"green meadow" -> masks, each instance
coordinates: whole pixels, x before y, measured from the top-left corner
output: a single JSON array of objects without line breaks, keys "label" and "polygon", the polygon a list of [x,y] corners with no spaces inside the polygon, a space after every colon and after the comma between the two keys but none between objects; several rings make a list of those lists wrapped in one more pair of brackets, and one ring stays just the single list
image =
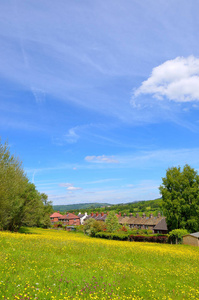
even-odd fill
[{"label": "green meadow", "polygon": [[54,299],[58,300],[65,299],[186,299],[199,299],[199,248],[183,245],[175,245],[148,243],[114,241],[87,237],[81,234],[55,230],[35,229],[25,229],[23,233],[0,232],[0,299]]}]

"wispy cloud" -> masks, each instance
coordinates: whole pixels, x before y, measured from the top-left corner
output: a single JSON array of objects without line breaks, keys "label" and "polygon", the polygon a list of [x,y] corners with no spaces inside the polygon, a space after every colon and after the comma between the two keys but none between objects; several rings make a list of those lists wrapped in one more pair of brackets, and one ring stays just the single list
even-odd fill
[{"label": "wispy cloud", "polygon": [[119,163],[119,161],[115,159],[114,160],[114,156],[107,156],[103,155],[101,156],[86,156],[85,159],[87,162],[98,163]]},{"label": "wispy cloud", "polygon": [[71,183],[60,183],[59,186],[62,187],[66,187],[67,188],[73,186],[73,184]]},{"label": "wispy cloud", "polygon": [[97,183],[103,183],[115,181],[119,181],[123,179],[120,178],[106,178],[108,179],[104,179],[88,182],[85,183],[88,184],[97,184],[95,183],[99,184]]},{"label": "wispy cloud", "polygon": [[[177,102],[182,102],[199,101],[199,59],[193,56],[189,56],[188,58],[178,57],[172,60],[169,60],[158,66],[153,69],[150,77],[145,81],[142,84],[139,88],[134,91],[134,97],[144,94],[152,94],[155,98],[160,100],[164,98]],[[132,102],[134,104],[133,99]]]},{"label": "wispy cloud", "polygon": [[122,187],[111,189],[96,189],[86,190],[82,192],[78,193],[78,195],[69,191],[67,194],[62,194],[58,195],[54,194],[49,195],[49,200],[52,200],[54,205],[57,204],[63,204],[82,203],[97,202],[101,203],[105,202],[114,204],[115,203],[123,203],[136,201],[143,200],[148,200],[160,197],[158,188],[161,182],[157,181],[149,180],[144,180],[136,183],[131,189],[128,187]]},{"label": "wispy cloud", "polygon": [[82,188],[80,187],[76,187],[71,183],[60,183],[59,186],[61,187],[65,187],[66,189],[67,190],[71,192],[73,191],[82,190]]},{"label": "wispy cloud", "polygon": [[66,142],[71,144],[76,143],[79,138],[79,136],[76,132],[75,128],[70,128],[72,129],[69,129],[67,134],[64,135],[64,139]]},{"label": "wispy cloud", "polygon": [[82,188],[78,187],[71,186],[67,187],[68,192],[69,191],[73,191],[82,190]]}]

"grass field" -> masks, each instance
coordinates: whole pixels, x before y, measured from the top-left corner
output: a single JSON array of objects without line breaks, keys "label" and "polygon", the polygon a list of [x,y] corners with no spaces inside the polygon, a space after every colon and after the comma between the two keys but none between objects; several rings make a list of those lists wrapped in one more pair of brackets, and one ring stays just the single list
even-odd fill
[{"label": "grass field", "polygon": [[58,300],[65,299],[159,299],[199,299],[199,248],[182,245],[170,245],[146,243],[112,241],[92,238],[79,234],[53,230],[29,229],[29,234],[0,232],[0,299],[54,299]]}]

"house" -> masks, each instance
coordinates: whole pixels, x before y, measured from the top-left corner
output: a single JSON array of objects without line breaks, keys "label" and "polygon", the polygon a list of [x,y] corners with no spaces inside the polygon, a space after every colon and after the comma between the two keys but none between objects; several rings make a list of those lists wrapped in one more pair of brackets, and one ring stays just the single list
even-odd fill
[{"label": "house", "polygon": [[71,213],[67,213],[69,214],[63,215],[60,217],[59,216],[59,221],[64,225],[80,225],[80,217],[75,215],[76,214]]},{"label": "house", "polygon": [[166,222],[166,218],[163,217],[160,221],[161,222],[158,222],[156,226],[155,226],[153,230],[154,230],[154,234],[155,233],[167,234],[168,232],[167,224]]},{"label": "house", "polygon": [[52,225],[57,222],[59,221],[59,217],[63,217],[62,216],[59,212],[60,211],[56,212],[55,212],[51,215],[50,216],[50,220]]},{"label": "house", "polygon": [[80,224],[83,225],[84,224],[84,220],[85,220],[87,216],[87,212],[86,212],[83,214],[82,215],[80,211],[78,215],[78,216],[80,219]]},{"label": "house", "polygon": [[102,221],[105,222],[106,218],[108,214],[109,213],[106,214],[102,212],[103,213],[98,213],[98,212],[94,214],[93,211],[90,215],[86,215],[88,216],[84,219],[84,222],[89,219],[92,218],[98,221]]},{"label": "house", "polygon": [[[149,215],[147,218],[144,212],[142,216],[140,216],[137,212],[136,216],[133,216],[131,212],[129,216],[128,217],[125,213],[123,217],[120,213],[116,215],[118,219],[119,224],[122,225],[126,225],[130,227],[130,228],[139,229],[149,229],[153,231],[154,233],[167,234],[168,230],[166,222],[166,218],[162,216],[160,215],[162,214],[158,213],[157,217],[152,214]],[[103,212],[99,214],[98,212],[94,213],[92,212],[91,214],[87,216],[84,220],[84,222],[89,219],[92,218],[98,221],[105,221],[107,217],[108,213],[107,214],[103,213]]]},{"label": "house", "polygon": [[160,213],[159,212],[157,217],[156,217],[151,214],[150,214],[148,218],[143,212],[143,215],[141,216],[139,216],[138,212],[134,217],[131,213],[128,218],[125,214],[124,217],[119,216],[118,219],[119,223],[122,225],[127,225],[131,228],[140,229],[147,229],[151,230],[155,233],[159,233],[166,234],[168,231],[165,217],[162,217]]},{"label": "house", "polygon": [[67,213],[66,215],[62,215],[58,212],[53,213],[50,217],[51,223],[53,226],[54,224],[55,223],[59,222],[62,223],[64,225],[80,225],[80,217],[75,215],[71,213]]},{"label": "house", "polygon": [[199,232],[195,232],[195,233],[188,234],[184,236],[183,237],[183,244],[185,244],[195,246],[199,246]]}]

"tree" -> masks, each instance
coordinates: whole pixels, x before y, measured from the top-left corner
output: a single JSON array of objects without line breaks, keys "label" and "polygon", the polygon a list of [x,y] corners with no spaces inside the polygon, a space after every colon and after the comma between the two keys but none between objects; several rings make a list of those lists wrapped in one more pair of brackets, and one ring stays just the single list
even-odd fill
[{"label": "tree", "polygon": [[44,228],[46,228],[50,227],[51,224],[49,216],[51,215],[53,211],[52,202],[50,201],[48,201],[48,197],[45,193],[41,193],[40,195],[42,203],[43,203],[43,210],[41,222],[41,226]]},{"label": "tree", "polygon": [[2,145],[0,140],[0,227],[4,229],[12,230],[18,226],[19,219],[18,217],[21,211],[23,205],[23,201],[21,196],[25,189],[27,181],[26,177],[21,166],[21,163],[18,158],[10,154],[9,148],[7,144]]},{"label": "tree", "polygon": [[88,235],[91,235],[91,231],[92,227],[95,222],[95,219],[91,218],[89,218],[89,219],[85,221],[84,226],[84,233]]},{"label": "tree", "polygon": [[49,216],[52,210],[51,203],[47,201],[47,195],[39,193],[33,183],[30,183],[23,170],[21,161],[13,155],[11,155],[7,143],[3,145],[0,140],[0,229],[15,231],[17,230],[22,226],[37,226],[48,227],[50,224],[50,220]]},{"label": "tree", "polygon": [[107,217],[105,222],[106,222],[107,231],[109,232],[113,232],[117,231],[120,227],[117,216],[116,216],[114,211],[110,211]]},{"label": "tree", "polygon": [[188,231],[185,229],[174,229],[176,230],[172,230],[169,234],[169,239],[170,243],[181,244],[183,240],[183,236],[188,234]]},{"label": "tree", "polygon": [[162,178],[162,185],[159,187],[163,202],[162,203],[164,214],[165,214],[169,231],[175,229],[180,229],[178,228],[186,229],[191,232],[199,231],[199,176],[195,170],[188,165],[185,165],[181,171],[181,167],[175,167],[169,168],[166,172],[166,177]]}]

